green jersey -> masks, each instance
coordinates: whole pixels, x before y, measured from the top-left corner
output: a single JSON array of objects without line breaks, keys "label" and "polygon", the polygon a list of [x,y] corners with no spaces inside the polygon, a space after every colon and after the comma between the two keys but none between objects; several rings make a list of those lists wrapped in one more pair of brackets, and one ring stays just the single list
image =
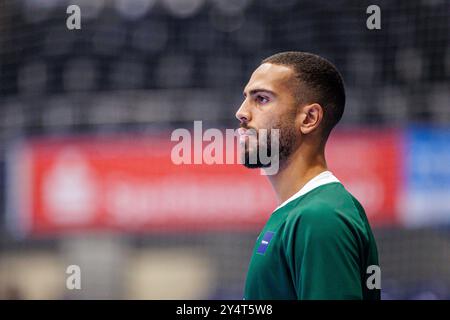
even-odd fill
[{"label": "green jersey", "polygon": [[380,290],[376,288],[369,289],[366,283],[372,272],[368,272],[368,266],[378,266],[378,255],[375,240],[363,208],[360,204],[328,170],[313,178],[298,192],[277,208],[272,214],[257,240],[249,266],[246,281],[244,299],[354,299],[375,300],[380,299]]}]

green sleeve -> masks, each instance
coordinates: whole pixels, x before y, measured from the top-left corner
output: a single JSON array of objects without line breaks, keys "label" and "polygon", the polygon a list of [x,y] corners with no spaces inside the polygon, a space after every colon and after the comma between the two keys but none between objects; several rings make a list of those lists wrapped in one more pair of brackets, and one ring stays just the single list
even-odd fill
[{"label": "green sleeve", "polygon": [[332,208],[321,207],[319,208],[309,208],[300,215],[288,220],[286,233],[285,246],[287,259],[297,294],[297,298],[302,300],[307,299],[321,300],[330,299],[336,300],[343,299],[363,299],[359,255],[359,249],[356,231],[352,227],[351,222],[346,219],[345,215]]}]

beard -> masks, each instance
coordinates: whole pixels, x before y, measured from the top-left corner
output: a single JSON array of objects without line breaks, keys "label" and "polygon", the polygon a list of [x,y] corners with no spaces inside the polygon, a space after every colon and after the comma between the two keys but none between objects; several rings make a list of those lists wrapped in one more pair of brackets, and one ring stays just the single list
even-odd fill
[{"label": "beard", "polygon": [[[270,129],[266,129],[267,134],[259,131],[255,129],[256,135],[245,140],[245,146],[243,149],[243,165],[248,168],[266,168],[271,167],[274,163],[274,161],[278,161],[281,167],[287,160],[293,152],[296,139],[296,135],[294,123],[293,121],[279,121],[274,123]],[[279,134],[274,134],[274,129],[279,129]],[[270,160],[268,161],[263,161],[262,156],[263,154],[265,158]],[[273,147],[278,144],[278,149]],[[252,138],[254,140],[250,142]]]}]

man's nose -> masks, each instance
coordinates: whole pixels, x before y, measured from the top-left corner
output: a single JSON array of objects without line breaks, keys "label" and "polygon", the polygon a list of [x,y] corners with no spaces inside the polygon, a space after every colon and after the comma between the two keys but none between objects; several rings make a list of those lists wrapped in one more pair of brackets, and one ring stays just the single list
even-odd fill
[{"label": "man's nose", "polygon": [[235,115],[238,120],[239,120],[241,124],[250,122],[251,118],[251,115],[246,104],[246,101],[244,101],[241,105],[237,111]]}]

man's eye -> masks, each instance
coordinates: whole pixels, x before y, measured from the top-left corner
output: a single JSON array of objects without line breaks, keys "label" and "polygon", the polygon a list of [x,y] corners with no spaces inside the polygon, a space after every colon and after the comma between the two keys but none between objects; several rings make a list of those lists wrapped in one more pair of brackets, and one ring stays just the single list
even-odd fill
[{"label": "man's eye", "polygon": [[256,98],[256,100],[260,103],[264,104],[270,101],[269,100],[267,97],[261,96],[258,95]]}]

